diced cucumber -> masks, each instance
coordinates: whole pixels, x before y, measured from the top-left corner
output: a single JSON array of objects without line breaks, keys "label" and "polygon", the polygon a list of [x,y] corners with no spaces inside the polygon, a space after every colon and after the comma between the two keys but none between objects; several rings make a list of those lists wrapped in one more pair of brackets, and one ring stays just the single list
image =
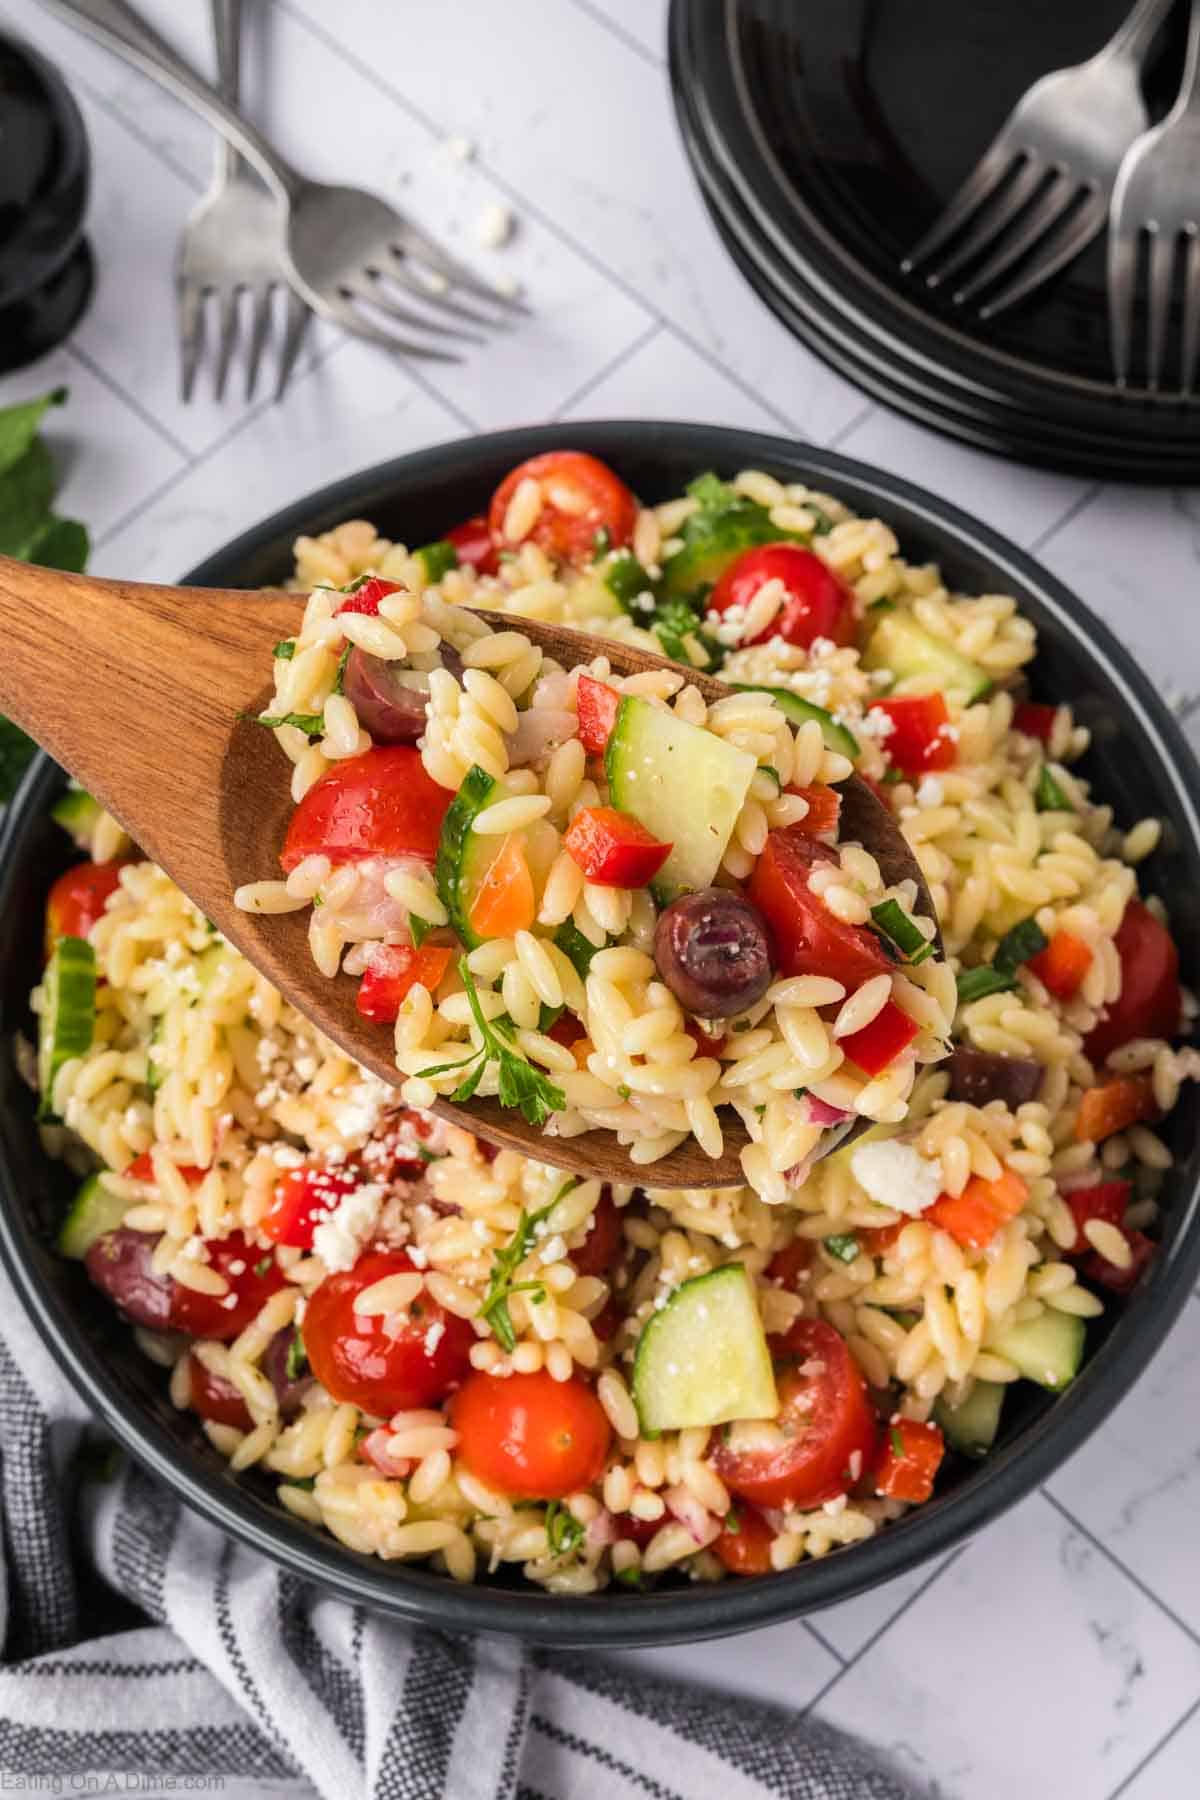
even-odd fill
[{"label": "diced cucumber", "polygon": [[71,837],[80,849],[88,850],[94,828],[101,814],[99,803],[82,789],[72,786],[62,794],[51,810],[51,816]]},{"label": "diced cucumber", "polygon": [[712,734],[637,696],[623,697],[606,750],[606,768],[613,804],[634,816],[658,841],[674,845],[653,884],[654,894],[665,903],[683,892],[707,888],[716,875],[757,767],[754,757]]},{"label": "diced cucumber", "polygon": [[624,610],[617,595],[604,577],[601,565],[595,565],[582,571],[568,586],[563,601],[563,622],[583,626],[585,621],[619,618]]},{"label": "diced cucumber", "polygon": [[41,1099],[39,1119],[53,1118],[51,1100],[55,1077],[69,1059],[84,1056],[92,1043],[95,1021],[96,964],[94,952],[86,940],[66,935],[58,939],[46,967],[41,986],[42,1007],[39,1019],[38,1078]]},{"label": "diced cucumber", "polygon": [[977,1380],[966,1400],[959,1407],[952,1407],[942,1398],[935,1405],[934,1417],[951,1446],[963,1454],[975,1458],[982,1458],[990,1450],[996,1438],[1006,1389],[1005,1384]]},{"label": "diced cucumber", "polygon": [[420,562],[426,582],[432,585],[440,581],[445,574],[459,565],[456,546],[448,540],[439,540],[414,550],[414,558]]},{"label": "diced cucumber", "polygon": [[849,729],[837,721],[831,713],[786,688],[734,682],[732,686],[743,691],[762,691],[773,697],[782,712],[792,726],[801,726],[811,719],[819,723],[826,748],[854,760],[860,754],[860,745]]},{"label": "diced cucumber", "polygon": [[1052,1391],[1060,1391],[1068,1386],[1080,1367],[1086,1335],[1084,1319],[1048,1308],[1042,1314],[1031,1320],[1013,1325],[991,1342],[988,1347],[1015,1364],[1024,1377]]},{"label": "diced cucumber", "polygon": [[644,1327],[638,1343],[633,1375],[634,1396],[643,1430],[658,1431],[774,1417],[779,1407],[770,1355],[753,1288],[742,1264],[731,1264],[684,1282]]},{"label": "diced cucumber", "polygon": [[960,653],[951,644],[932,635],[901,610],[886,612],[874,629],[861,659],[863,669],[890,671],[894,680],[888,692],[898,695],[928,687],[931,679],[940,691],[968,706],[988,693],[994,683],[983,667]]},{"label": "diced cucumber", "polygon": [[663,564],[663,591],[669,597],[696,595],[711,588],[733,561],[746,550],[767,543],[783,540],[787,535],[771,524],[764,509],[749,506],[743,511],[731,511],[710,516],[703,513],[695,514],[685,523],[682,547]]},{"label": "diced cucumber", "polygon": [[57,1242],[58,1251],[68,1258],[82,1260],[97,1239],[120,1225],[129,1202],[107,1191],[101,1184],[99,1173],[88,1177],[80,1187],[61,1226]]},{"label": "diced cucumber", "polygon": [[439,894],[449,914],[451,926],[462,943],[471,950],[484,941],[470,923],[470,911],[487,872],[507,841],[504,837],[474,834],[473,821],[485,808],[510,796],[504,784],[475,764],[465,776],[443,820],[435,865],[435,876]]}]

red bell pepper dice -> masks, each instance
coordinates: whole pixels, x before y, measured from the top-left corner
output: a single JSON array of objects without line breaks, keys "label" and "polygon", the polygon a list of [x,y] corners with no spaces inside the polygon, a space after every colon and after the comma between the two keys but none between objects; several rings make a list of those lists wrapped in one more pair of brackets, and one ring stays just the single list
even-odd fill
[{"label": "red bell pepper dice", "polygon": [[391,594],[399,591],[401,584],[378,577],[371,577],[360,585],[352,594],[347,595],[335,610],[337,615],[349,613],[377,616],[381,600]]},{"label": "red bell pepper dice", "polygon": [[871,1076],[877,1075],[893,1061],[918,1035],[918,1026],[893,1001],[888,1000],[878,1014],[863,1029],[839,1039],[839,1045],[847,1057]]},{"label": "red bell pepper dice", "polygon": [[451,947],[426,944],[417,949],[407,946],[384,945],[377,949],[361,980],[356,1005],[360,1015],[377,1022],[393,1023],[409,990],[418,983],[433,992],[444,975],[453,954]]},{"label": "red bell pepper dice", "polygon": [[674,846],[655,839],[635,818],[612,807],[583,808],[575,817],[564,837],[564,846],[590,882],[632,889],[645,886],[661,868]]},{"label": "red bell pepper dice", "polygon": [[605,684],[587,675],[580,675],[577,685],[577,707],[580,739],[589,755],[603,755],[614,725],[622,696]]},{"label": "red bell pepper dice", "polygon": [[883,748],[893,764],[907,775],[943,770],[950,767],[956,759],[956,743],[950,735],[950,720],[944,697],[939,692],[924,696],[900,696],[872,701],[868,710],[882,712],[890,719],[892,728],[882,740]]}]

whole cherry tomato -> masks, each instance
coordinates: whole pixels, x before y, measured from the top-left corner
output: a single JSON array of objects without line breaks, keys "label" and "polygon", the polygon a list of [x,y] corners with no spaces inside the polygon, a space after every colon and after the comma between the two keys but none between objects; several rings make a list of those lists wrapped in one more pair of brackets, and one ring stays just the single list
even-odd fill
[{"label": "whole cherry tomato", "polygon": [[315,1376],[336,1401],[353,1404],[378,1417],[439,1402],[468,1371],[470,1349],[475,1340],[470,1322],[446,1311],[423,1290],[404,1316],[358,1312],[354,1303],[359,1294],[389,1276],[413,1271],[415,1266],[404,1251],[375,1250],[362,1255],[351,1270],[328,1275],[308,1300],[301,1329],[309,1364]]},{"label": "whole cherry tomato", "polygon": [[707,603],[708,610],[722,615],[736,606],[743,614],[765,583],[776,578],[784,584],[784,603],[770,623],[755,635],[740,639],[741,646],[761,644],[780,636],[785,642],[807,648],[820,637],[842,647],[854,643],[856,627],[856,599],[851,587],[810,550],[796,544],[776,543],[748,549],[726,568],[715,585]]},{"label": "whole cherry tomato", "polygon": [[426,773],[419,750],[409,745],[383,745],[335,763],[308,790],[292,815],[279,863],[289,873],[308,855],[323,854],[338,862],[374,856],[410,856],[434,863],[442,822],[453,796]]},{"label": "whole cherry tomato", "polygon": [[473,1371],[451,1402],[451,1423],[459,1435],[458,1455],[467,1468],[485,1483],[507,1496],[550,1499],[563,1497],[594,1482],[602,1471],[613,1431],[593,1389],[577,1376],[560,1383],[545,1372],[501,1377]]},{"label": "whole cherry tomato", "polygon": [[632,538],[638,507],[633,494],[605,464],[586,453],[564,450],[537,455],[511,471],[497,489],[490,504],[488,522],[493,540],[499,545],[509,545],[504,529],[509,503],[522,479],[535,479],[542,489],[542,506],[526,537],[554,558],[582,564],[594,559],[598,532],[606,532],[609,549],[627,545]]}]

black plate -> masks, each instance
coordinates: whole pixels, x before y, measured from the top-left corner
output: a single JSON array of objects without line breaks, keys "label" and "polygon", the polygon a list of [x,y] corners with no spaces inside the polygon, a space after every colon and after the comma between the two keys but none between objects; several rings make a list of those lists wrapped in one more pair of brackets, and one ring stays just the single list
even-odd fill
[{"label": "black plate", "polygon": [[[1040,73],[1083,58],[1102,43],[1127,9],[1124,0],[1098,0],[1091,8],[1020,9],[999,0],[908,0],[903,7],[864,0],[828,7],[815,0],[674,0],[670,19],[671,78],[684,141],[719,229],[751,283],[791,330],[867,390],[936,429],[1037,462],[1094,474],[1188,481],[1200,474],[1200,406],[1118,393],[1109,369],[1102,241],[1018,309],[985,326],[900,273],[900,261],[973,165],[1018,96]],[[1178,72],[1176,30],[1167,27],[1148,75],[1152,110],[1163,110]]]},{"label": "black plate", "polygon": [[[1167,1184],[1163,1245],[1145,1285],[1126,1308],[1092,1328],[1089,1360],[1071,1389],[1056,1400],[1023,1383],[1011,1397],[998,1447],[985,1464],[956,1463],[939,1498],[867,1542],[780,1575],[710,1586],[681,1583],[644,1596],[618,1591],[585,1598],[557,1598],[499,1582],[463,1588],[433,1574],[354,1553],[280,1509],[271,1482],[254,1471],[235,1477],[190,1417],[170,1407],[163,1372],[142,1356],[110,1307],[91,1291],[79,1267],[59,1260],[49,1245],[70,1182],[39,1150],[29,1096],[6,1053],[0,1060],[0,1253],[21,1297],[67,1375],[128,1450],[194,1508],[236,1537],[344,1598],[444,1629],[499,1630],[542,1642],[602,1645],[667,1643],[732,1633],[818,1609],[887,1580],[968,1536],[1043,1481],[1114,1408],[1160,1342],[1200,1274],[1200,1112],[1192,1087],[1168,1122],[1168,1136],[1177,1161]],[[1039,695],[1071,701],[1095,733],[1086,768],[1126,822],[1153,812],[1168,821],[1162,846],[1147,867],[1147,880],[1172,910],[1187,982],[1200,986],[1200,815],[1200,772],[1175,721],[1113,635],[1058,582],[1000,536],[927,493],[860,463],[763,435],[686,425],[630,422],[512,431],[420,452],[325,488],[247,533],[183,579],[222,586],[275,584],[291,571],[290,543],[300,531],[319,532],[348,517],[369,517],[389,536],[424,542],[482,507],[501,477],[523,458],[568,442],[606,459],[648,500],[674,495],[698,470],[757,466],[834,491],[860,512],[888,519],[914,560],[940,560],[951,582],[969,591],[1013,593],[1038,627],[1043,646],[1033,680]],[[63,776],[45,756],[36,762],[0,830],[0,1044],[29,1027],[28,986],[36,971],[44,891],[67,857],[66,842],[45,816]]]}]

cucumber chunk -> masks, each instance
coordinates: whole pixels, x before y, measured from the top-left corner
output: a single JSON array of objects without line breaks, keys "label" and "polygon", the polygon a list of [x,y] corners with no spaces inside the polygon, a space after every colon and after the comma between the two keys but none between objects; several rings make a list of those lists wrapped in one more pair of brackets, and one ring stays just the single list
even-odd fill
[{"label": "cucumber chunk", "polygon": [[72,1058],[83,1056],[91,1046],[95,1022],[96,965],[94,951],[83,939],[66,935],[57,941],[42,979],[42,1009],[39,1017],[38,1080],[41,1101],[38,1117],[44,1120],[53,1117],[51,1100],[55,1078],[63,1065]]},{"label": "cucumber chunk", "polygon": [[889,693],[900,695],[919,689],[927,690],[931,680],[946,695],[967,706],[986,695],[993,685],[991,678],[981,666],[958,652],[952,645],[934,636],[901,611],[885,613],[873,632],[862,656],[862,667],[868,670],[888,670],[894,677]]},{"label": "cucumber chunk", "polygon": [[733,687],[742,691],[762,691],[774,698],[780,710],[791,725],[799,727],[811,719],[816,720],[821,729],[826,748],[854,760],[860,753],[860,746],[855,736],[826,710],[804,699],[789,689],[743,683],[731,683]]},{"label": "cucumber chunk", "polygon": [[684,892],[710,887],[717,873],[757,766],[752,755],[634,695],[622,699],[606,751],[606,768],[613,804],[634,816],[660,842],[671,842],[673,849],[651,886],[655,895],[664,904]]},{"label": "cucumber chunk", "polygon": [[80,1187],[67,1213],[59,1232],[57,1247],[61,1254],[71,1259],[82,1260],[97,1239],[120,1226],[129,1201],[110,1193],[102,1186],[99,1173],[88,1177]]},{"label": "cucumber chunk", "polygon": [[1052,1391],[1060,1391],[1068,1386],[1080,1367],[1085,1341],[1085,1321],[1080,1317],[1047,1309],[1037,1318],[1012,1326],[989,1344],[990,1348],[1016,1365],[1024,1377]]},{"label": "cucumber chunk", "polygon": [[943,1431],[949,1444],[960,1453],[973,1458],[983,1458],[991,1448],[997,1435],[1005,1392],[1005,1384],[977,1380],[967,1399],[959,1407],[952,1407],[943,1399],[939,1399],[934,1410],[935,1421]]},{"label": "cucumber chunk", "polygon": [[788,535],[771,524],[765,510],[755,507],[742,514],[735,512],[714,515],[710,522],[703,513],[695,515],[685,523],[696,527],[689,535],[685,528],[683,546],[663,565],[663,590],[669,596],[694,595],[711,588],[730,565],[747,549],[782,540]]},{"label": "cucumber chunk", "polygon": [[439,895],[449,914],[451,926],[462,943],[471,950],[484,941],[468,922],[471,907],[489,867],[501,850],[505,840],[495,836],[479,836],[471,830],[475,819],[486,807],[509,796],[504,784],[475,764],[465,776],[443,820],[435,866],[435,876]]},{"label": "cucumber chunk", "polygon": [[72,786],[62,794],[51,810],[51,816],[68,834],[81,850],[89,850],[93,831],[102,811],[96,800],[82,789]]},{"label": "cucumber chunk", "polygon": [[656,1432],[744,1419],[767,1419],[777,1415],[778,1402],[771,1359],[752,1285],[742,1264],[731,1264],[684,1282],[644,1327],[638,1343],[633,1376],[634,1396],[643,1430]]}]

